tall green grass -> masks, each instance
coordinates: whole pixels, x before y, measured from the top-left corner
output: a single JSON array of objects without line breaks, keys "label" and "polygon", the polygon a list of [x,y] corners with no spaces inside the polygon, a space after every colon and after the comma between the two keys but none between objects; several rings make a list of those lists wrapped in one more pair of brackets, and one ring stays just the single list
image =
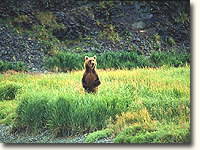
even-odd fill
[{"label": "tall green grass", "polygon": [[10,62],[0,60],[0,73],[4,72],[8,70],[23,71],[27,71],[28,69],[26,65],[25,66],[24,62],[19,61],[15,64],[14,64]]},{"label": "tall green grass", "polygon": [[[155,52],[154,50],[150,56],[138,55],[137,52],[132,51],[130,52],[123,51],[121,52],[105,52],[97,56],[98,68],[101,69],[105,69],[112,68],[119,69],[128,68],[128,69],[140,67],[140,68],[149,67],[157,67],[165,65],[173,66],[177,67],[181,65],[185,65],[186,63],[190,63],[190,54],[185,52],[181,53],[177,52],[178,51],[170,52]],[[52,70],[56,67],[58,67],[59,71],[63,71],[65,72],[68,70],[83,69],[84,65],[84,59],[85,55],[87,55],[91,57],[97,54],[93,53],[86,53],[88,54],[80,53],[81,54],[75,53],[65,52],[59,51],[54,55],[48,58],[46,57],[44,63],[45,61],[45,66],[51,70]]]},{"label": "tall green grass", "polygon": [[[88,94],[84,92],[81,82],[83,71],[73,71],[65,73],[33,74],[32,75],[19,73],[15,74],[0,74],[0,84],[9,83],[19,85],[23,85],[12,100],[8,101],[4,97],[0,102],[0,116],[3,121],[10,121],[13,125],[13,130],[36,132],[46,129],[51,131],[53,135],[73,135],[93,132],[107,128],[111,129],[113,133],[108,135],[119,137],[123,133],[124,137],[129,136],[131,137],[125,140],[122,137],[120,142],[137,142],[137,139],[132,140],[133,136],[133,132],[124,132],[129,127],[133,127],[138,124],[143,126],[141,135],[137,134],[138,138],[157,136],[170,124],[169,134],[165,135],[174,139],[174,142],[180,142],[172,136],[184,136],[185,140],[181,142],[188,142],[189,129],[190,123],[190,66],[187,64],[181,67],[164,66],[156,68],[152,68],[120,69],[97,70],[101,83],[97,94]],[[14,104],[11,110],[8,109],[10,104]],[[176,126],[177,130],[172,132],[173,126]],[[162,142],[162,140],[156,140],[152,142]],[[98,135],[95,139],[102,136]],[[148,131],[151,135],[148,136]]]},{"label": "tall green grass", "polygon": [[6,82],[8,83],[4,82],[0,82],[0,101],[3,100],[10,100],[14,99],[19,92],[22,87],[20,84],[13,82]]},{"label": "tall green grass", "polygon": [[[98,68],[101,69],[108,69],[112,68],[119,69],[128,68],[128,69],[140,67],[140,68],[149,67],[158,67],[164,65],[174,66],[176,67],[185,65],[186,63],[190,63],[190,54],[185,52],[180,53],[176,51],[172,52],[155,52],[154,50],[150,56],[140,55],[138,55],[137,52],[133,51],[129,52],[125,51],[119,52],[120,51],[116,52],[106,52],[102,53],[97,56]],[[44,67],[45,67],[51,71],[55,71],[56,67],[58,72],[65,72],[73,70],[79,70],[84,68],[84,59],[87,54],[90,58],[91,57],[97,54],[91,52],[87,53],[77,53],[58,51],[53,56],[47,57],[44,58]],[[26,65],[22,62],[20,61],[15,64],[5,61],[0,61],[0,73],[4,72],[8,70],[23,71],[27,71],[29,70]]]},{"label": "tall green grass", "polygon": [[46,126],[47,122],[47,118],[48,114],[47,110],[48,110],[47,106],[48,100],[47,96],[40,93],[33,93],[35,92],[31,93],[31,94],[23,96],[19,103],[17,108],[16,109],[16,126],[22,128],[20,129],[25,129],[28,131],[38,130],[39,129]]},{"label": "tall green grass", "polygon": [[106,127],[106,120],[110,117],[115,118],[116,114],[120,114],[122,111],[126,112],[128,103],[130,106],[131,101],[120,98],[116,95],[112,95],[105,97],[100,96],[91,94],[82,95],[82,96],[71,94],[66,91],[66,93],[60,93],[58,94],[54,93],[50,94],[46,93],[39,93],[31,92],[33,93],[24,94],[19,101],[18,106],[16,110],[17,115],[16,120],[16,129],[20,126],[23,130],[24,128],[29,129],[33,131],[37,129],[44,128],[50,129],[56,135],[61,135],[65,134],[69,135],[78,133],[82,133],[94,131]]}]

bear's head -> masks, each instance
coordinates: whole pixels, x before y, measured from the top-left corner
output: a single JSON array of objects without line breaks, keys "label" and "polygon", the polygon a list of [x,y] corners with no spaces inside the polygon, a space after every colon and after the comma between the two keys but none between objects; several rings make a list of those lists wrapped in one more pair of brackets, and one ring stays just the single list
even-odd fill
[{"label": "bear's head", "polygon": [[96,58],[96,56],[91,57],[85,56],[85,65],[84,65],[86,70],[89,71],[90,70],[94,70],[97,65]]}]

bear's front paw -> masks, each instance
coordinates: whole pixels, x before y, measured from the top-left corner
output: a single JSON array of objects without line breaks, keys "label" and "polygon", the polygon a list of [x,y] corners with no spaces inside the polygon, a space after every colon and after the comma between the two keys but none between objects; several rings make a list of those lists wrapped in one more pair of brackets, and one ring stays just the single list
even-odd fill
[{"label": "bear's front paw", "polygon": [[89,87],[85,84],[83,84],[83,88],[87,89]]},{"label": "bear's front paw", "polygon": [[99,86],[101,83],[99,79],[98,82],[97,80],[94,84],[94,87]]}]

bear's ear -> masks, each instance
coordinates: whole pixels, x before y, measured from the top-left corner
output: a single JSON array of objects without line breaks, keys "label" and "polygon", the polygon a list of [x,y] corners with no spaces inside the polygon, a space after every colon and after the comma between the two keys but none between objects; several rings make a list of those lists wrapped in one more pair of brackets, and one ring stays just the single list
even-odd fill
[{"label": "bear's ear", "polygon": [[93,58],[96,60],[96,54]]},{"label": "bear's ear", "polygon": [[85,56],[85,60],[86,60],[90,57],[87,56]]}]

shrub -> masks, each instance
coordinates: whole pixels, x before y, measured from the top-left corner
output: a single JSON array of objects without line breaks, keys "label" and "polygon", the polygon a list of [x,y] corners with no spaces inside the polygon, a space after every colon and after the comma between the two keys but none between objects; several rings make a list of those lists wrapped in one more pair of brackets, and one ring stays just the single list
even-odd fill
[{"label": "shrub", "polygon": [[172,125],[174,124],[160,126],[160,127],[156,132],[155,130],[150,128],[144,130],[144,129],[146,125],[145,124],[143,125],[137,125],[128,127],[127,129],[123,131],[115,138],[114,143],[186,143],[190,142],[190,126],[188,123],[187,126],[185,129],[181,129],[178,125]]},{"label": "shrub", "polygon": [[95,132],[89,134],[85,141],[85,143],[90,143],[95,142],[100,139],[105,138],[109,136],[110,136],[113,131],[112,129],[107,129],[103,130]]},{"label": "shrub", "polygon": [[135,126],[131,126],[127,128],[123,131],[114,139],[114,143],[123,143],[126,137],[132,135],[130,136],[134,136],[140,131],[142,131],[142,126],[140,125],[133,125]]}]

